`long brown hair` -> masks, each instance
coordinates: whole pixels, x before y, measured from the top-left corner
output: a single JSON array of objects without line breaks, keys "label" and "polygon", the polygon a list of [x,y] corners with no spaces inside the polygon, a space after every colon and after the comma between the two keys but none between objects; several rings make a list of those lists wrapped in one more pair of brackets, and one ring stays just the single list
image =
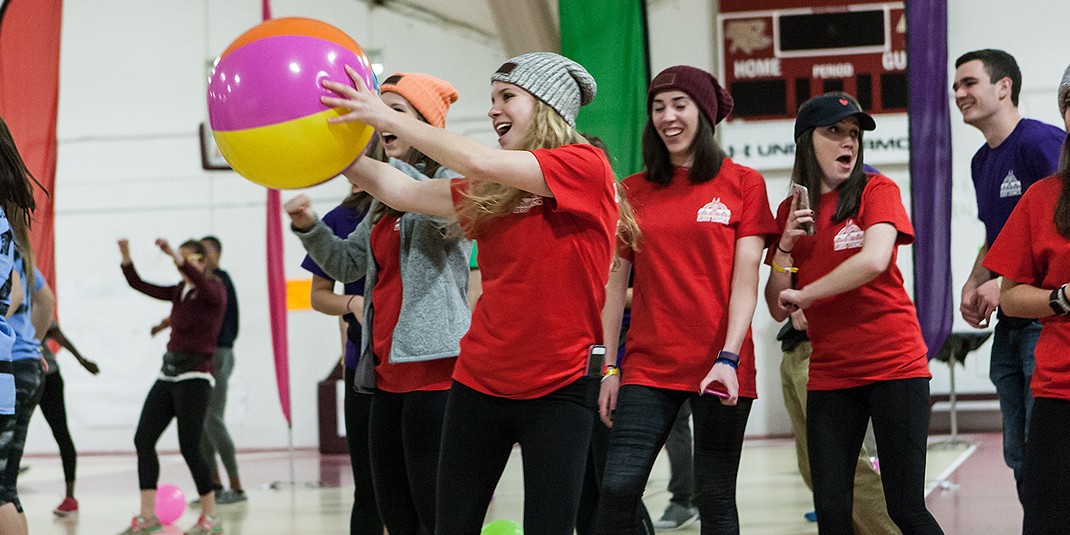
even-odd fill
[{"label": "long brown hair", "polygon": [[1062,188],[1061,193],[1057,201],[1054,216],[1054,222],[1059,233],[1065,238],[1070,239],[1070,133],[1064,141],[1062,148],[1060,162],[1060,167],[1056,175],[1061,178]]},{"label": "long brown hair", "polygon": [[32,289],[34,276],[34,260],[30,232],[32,224],[32,214],[36,207],[33,191],[33,184],[44,189],[28,170],[16,146],[12,135],[5,121],[0,117],[0,202],[13,230],[15,241],[22,259],[26,276],[26,287]]},{"label": "long brown hair", "polygon": [[[713,179],[719,172],[727,155],[715,140],[713,127],[701,111],[698,115],[698,129],[689,149],[693,156],[693,162],[687,180],[693,184],[703,183]],[[647,170],[646,179],[654,183],[663,184],[670,184],[674,171],[669,152],[663,141],[659,136],[649,113],[642,137],[642,153],[645,166]]]},{"label": "long brown hair", "polygon": [[[797,141],[794,165],[790,181],[808,187],[810,206],[817,216],[824,174],[817,160],[813,144],[814,126],[803,132]],[[859,129],[857,141],[858,146],[856,161],[848,179],[836,187],[839,194],[836,211],[832,217],[832,221],[838,223],[857,215],[861,202],[861,197],[868,180],[863,168],[864,157],[863,130]],[[849,99],[857,103],[850,94],[839,92],[830,92],[825,94]],[[812,99],[801,104],[800,110],[806,107]]]}]

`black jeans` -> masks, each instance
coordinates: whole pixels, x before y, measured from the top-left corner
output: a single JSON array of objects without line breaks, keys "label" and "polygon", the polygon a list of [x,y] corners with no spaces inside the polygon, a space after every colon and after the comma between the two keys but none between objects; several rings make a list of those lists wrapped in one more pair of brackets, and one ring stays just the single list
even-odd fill
[{"label": "black jeans", "polygon": [[524,487],[524,532],[533,535],[573,535],[596,403],[598,384],[597,378],[584,377],[565,387],[539,398],[528,400],[513,400],[487,395],[454,381],[449,395],[444,423],[439,469],[436,534],[444,535],[479,534],[490,501],[515,444],[519,442],[522,454]]},{"label": "black jeans", "polygon": [[392,393],[379,390],[373,396],[371,407],[369,435],[372,471],[376,500],[380,507],[380,514],[391,535],[416,535],[433,533],[435,525],[436,488],[443,419],[449,391],[417,391],[406,393]]},{"label": "black jeans", "polygon": [[69,429],[65,407],[64,388],[64,381],[59,371],[44,374],[44,381],[41,399],[39,405],[59,448],[65,481],[69,483],[75,481],[77,457],[76,450]]},{"label": "black jeans", "polygon": [[741,398],[735,407],[723,406],[715,396],[699,396],[695,393],[633,385],[621,386],[613,420],[599,512],[598,532],[605,535],[634,533],[637,528],[636,512],[656,457],[663,446],[684,402],[690,400],[694,421],[694,463],[696,490],[703,534],[739,534],[739,525],[735,494],[737,477],[744,433],[753,399]]},{"label": "black jeans", "polygon": [[200,451],[200,444],[211,391],[209,380],[200,378],[175,381],[156,380],[146,397],[134,439],[138,462],[139,488],[143,490],[156,490],[160,468],[155,445],[173,419],[177,421],[180,450],[194,480],[198,494],[202,496],[213,490],[210,468]]},{"label": "black jeans", "polygon": [[383,525],[376,503],[372,477],[369,448],[369,420],[372,395],[355,392],[353,385],[354,369],[345,368],[344,373],[345,384],[344,405],[344,414],[346,433],[352,472],[354,480],[354,502],[351,510],[350,527],[350,535],[383,535]]},{"label": "black jeans", "polygon": [[1025,445],[1021,491],[1024,509],[1023,534],[1030,535],[1065,534],[1070,524],[1070,450],[1070,438],[1066,433],[1070,426],[1070,401],[1061,399],[1037,397],[1034,401],[1029,428],[1029,435]]},{"label": "black jeans", "polygon": [[943,534],[941,529],[926,507],[924,495],[927,437],[930,410],[929,399],[929,378],[914,378],[877,382],[854,388],[826,391],[807,390],[807,436],[815,507],[821,534],[853,534],[852,519],[853,487],[857,458],[871,417],[882,469],[881,476],[889,515],[904,534]]}]

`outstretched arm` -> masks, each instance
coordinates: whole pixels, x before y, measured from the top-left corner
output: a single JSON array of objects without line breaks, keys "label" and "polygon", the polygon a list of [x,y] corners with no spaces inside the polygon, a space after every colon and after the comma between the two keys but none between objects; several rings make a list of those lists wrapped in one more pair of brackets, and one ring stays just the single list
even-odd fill
[{"label": "outstretched arm", "polygon": [[53,339],[63,348],[68,350],[84,368],[92,374],[97,375],[100,371],[97,364],[85,358],[65,335],[57,324],[53,323],[47,332],[46,339]]},{"label": "outstretched arm", "polygon": [[455,215],[450,185],[451,181],[442,179],[418,181],[390,165],[370,158],[362,157],[343,173],[349,180],[392,208],[404,212],[417,212],[432,215],[450,217]]},{"label": "outstretched arm", "polygon": [[362,78],[351,68],[347,66],[347,71],[356,87],[332,81],[324,81],[324,87],[336,93],[340,97],[320,97],[323,103],[333,107],[347,108],[350,112],[329,121],[336,122],[358,121],[372,126],[378,130],[391,132],[436,161],[470,179],[501,183],[541,196],[552,197],[552,193],[546,183],[537,160],[530,152],[493,149],[467,137],[430,125],[406,114],[398,113],[385,105],[377,95],[366,87]]}]

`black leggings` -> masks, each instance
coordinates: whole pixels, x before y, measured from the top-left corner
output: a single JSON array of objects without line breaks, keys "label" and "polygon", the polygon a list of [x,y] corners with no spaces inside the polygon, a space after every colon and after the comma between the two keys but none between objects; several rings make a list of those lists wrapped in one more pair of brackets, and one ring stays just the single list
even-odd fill
[{"label": "black leggings", "polygon": [[434,532],[436,499],[435,494],[443,419],[449,391],[418,391],[400,394],[380,391],[374,394],[371,406],[369,433],[372,472],[376,498],[383,521],[391,535],[417,535]]},{"label": "black leggings", "polygon": [[210,468],[200,452],[200,443],[212,387],[207,379],[188,379],[180,381],[170,381],[156,380],[146,398],[134,439],[138,462],[139,485],[141,490],[156,490],[160,468],[155,445],[173,419],[177,419],[180,450],[190,470],[199,495],[205,495],[213,490]]},{"label": "black leggings", "polygon": [[45,374],[41,399],[39,403],[42,413],[50,428],[60,452],[65,481],[69,483],[76,481],[76,473],[77,453],[68,426],[64,394],[64,381],[59,371]]},{"label": "black leggings", "polygon": [[904,535],[944,533],[926,507],[924,495],[927,437],[930,411],[928,378],[913,378],[877,382],[854,388],[826,391],[807,391],[807,436],[815,506],[820,534],[853,534],[852,521],[853,488],[858,454],[871,417],[882,469],[882,482],[889,515]]},{"label": "black leggings", "polygon": [[522,455],[524,488],[524,532],[534,535],[573,535],[597,395],[598,381],[594,378],[584,377],[565,387],[539,398],[528,400],[513,400],[487,395],[454,381],[448,399],[443,429],[437,496],[437,533],[441,535],[472,534],[479,533],[492,496],[511,454],[514,444],[519,443]]},{"label": "black leggings", "polygon": [[350,528],[350,535],[383,535],[383,524],[376,505],[371,468],[369,448],[369,419],[372,395],[359,393],[354,390],[354,369],[345,368],[344,416],[347,440],[354,483],[354,502],[351,509]]},{"label": "black leggings", "polygon": [[1070,523],[1070,442],[1066,432],[1070,427],[1070,401],[1061,399],[1037,397],[1034,402],[1025,449],[1021,495],[1024,508],[1023,534],[1030,535],[1065,534]]}]

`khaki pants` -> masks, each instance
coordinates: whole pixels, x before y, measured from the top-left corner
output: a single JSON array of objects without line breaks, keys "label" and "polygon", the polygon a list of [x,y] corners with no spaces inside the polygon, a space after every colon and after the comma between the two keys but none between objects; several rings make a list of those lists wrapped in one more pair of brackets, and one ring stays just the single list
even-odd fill
[{"label": "khaki pants", "polygon": [[[810,342],[802,342],[792,350],[784,353],[780,368],[785,405],[790,418],[794,434],[799,471],[808,488],[812,488],[806,434],[806,410],[808,371],[811,349]],[[852,514],[855,533],[859,535],[900,535],[900,531],[888,515],[880,475],[875,471],[870,463],[866,444],[872,444],[871,430],[862,448],[857,462],[853,493],[853,510]]]}]

